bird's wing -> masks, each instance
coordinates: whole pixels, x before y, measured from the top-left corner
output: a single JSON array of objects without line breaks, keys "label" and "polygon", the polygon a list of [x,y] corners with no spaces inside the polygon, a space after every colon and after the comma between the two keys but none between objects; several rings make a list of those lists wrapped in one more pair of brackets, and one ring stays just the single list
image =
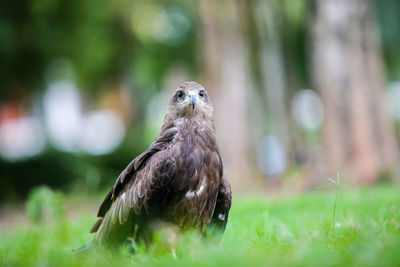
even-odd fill
[{"label": "bird's wing", "polygon": [[164,150],[153,154],[142,168],[134,173],[134,178],[113,198],[113,202],[103,217],[100,217],[98,221],[93,227],[91,232],[96,232],[95,240],[106,243],[112,243],[112,241],[120,242],[130,236],[133,237],[135,225],[139,223],[138,219],[141,214],[150,215],[156,213],[164,207],[168,202],[168,197],[176,171],[176,165],[175,160],[170,154],[168,150]]},{"label": "bird's wing", "polygon": [[105,215],[110,208],[116,196],[118,196],[120,193],[128,183],[132,182],[131,180],[136,178],[135,173],[145,165],[148,159],[158,152],[165,148],[166,144],[168,144],[174,137],[177,131],[177,127],[169,126],[163,127],[159,135],[148,149],[133,160],[129,164],[119,176],[114,186],[107,195],[100,207],[98,211],[97,217],[104,218]]},{"label": "bird's wing", "polygon": [[214,227],[223,231],[224,231],[228,220],[229,211],[231,207],[232,197],[231,187],[230,183],[226,174],[224,174],[220,184],[219,186],[219,190],[215,207],[211,222],[211,227]]}]

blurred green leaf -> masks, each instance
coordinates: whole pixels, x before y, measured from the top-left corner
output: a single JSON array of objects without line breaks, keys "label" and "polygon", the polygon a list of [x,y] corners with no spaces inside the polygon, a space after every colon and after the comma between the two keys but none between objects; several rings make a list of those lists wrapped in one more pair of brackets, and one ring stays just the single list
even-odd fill
[{"label": "blurred green leaf", "polygon": [[61,193],[52,191],[49,187],[45,186],[41,186],[33,189],[29,195],[26,206],[26,209],[28,217],[31,220],[35,223],[39,223],[51,220],[60,221],[64,220],[65,218],[64,197]]}]

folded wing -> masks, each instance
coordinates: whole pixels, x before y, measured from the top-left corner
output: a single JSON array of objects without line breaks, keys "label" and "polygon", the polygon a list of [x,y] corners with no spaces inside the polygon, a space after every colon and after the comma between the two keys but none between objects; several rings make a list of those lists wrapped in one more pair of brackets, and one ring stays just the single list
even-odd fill
[{"label": "folded wing", "polygon": [[228,217],[229,211],[231,207],[232,197],[231,186],[227,176],[224,174],[220,184],[219,186],[219,190],[216,204],[212,218],[210,226],[221,230],[224,231],[226,227],[227,221],[228,223]]},{"label": "folded wing", "polygon": [[99,209],[98,216],[98,220],[93,226],[90,232],[96,232],[95,240],[107,244],[120,243],[127,239],[129,236],[133,237],[134,232],[138,232],[138,227],[143,227],[141,220],[142,216],[148,217],[158,212],[168,202],[171,185],[175,176],[176,170],[176,164],[174,159],[170,154],[168,150],[163,150],[166,143],[170,141],[176,131],[170,129],[163,132],[154,142],[150,148],[133,160],[121,174],[117,180],[113,188],[106,197]]}]

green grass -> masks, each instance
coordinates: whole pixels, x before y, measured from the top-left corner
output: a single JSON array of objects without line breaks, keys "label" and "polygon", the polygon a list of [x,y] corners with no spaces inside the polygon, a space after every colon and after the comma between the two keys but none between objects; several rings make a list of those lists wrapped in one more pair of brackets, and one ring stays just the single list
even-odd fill
[{"label": "green grass", "polygon": [[[175,245],[177,258],[174,258],[162,235],[158,237],[159,241],[146,251],[142,249],[133,256],[122,250],[118,253],[103,251],[96,251],[76,255],[70,252],[93,239],[87,232],[94,220],[94,215],[89,212],[77,214],[70,220],[56,212],[53,220],[14,227],[6,231],[0,229],[0,266],[126,266],[130,265],[215,266],[333,266],[341,265],[350,266],[400,266],[400,187],[379,187],[374,189],[344,190],[337,199],[334,192],[319,191],[295,196],[282,196],[274,199],[262,196],[244,197],[234,197],[229,223],[221,243],[199,239],[195,233],[188,233],[180,237]],[[85,200],[81,198],[68,202],[69,210],[78,205]],[[337,201],[334,228],[332,222],[334,202]]]}]

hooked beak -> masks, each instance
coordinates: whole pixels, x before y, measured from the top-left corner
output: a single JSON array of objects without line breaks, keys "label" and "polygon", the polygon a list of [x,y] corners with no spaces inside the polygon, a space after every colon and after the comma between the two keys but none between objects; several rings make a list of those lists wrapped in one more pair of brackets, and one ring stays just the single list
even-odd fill
[{"label": "hooked beak", "polygon": [[192,109],[196,108],[195,107],[196,101],[197,103],[197,99],[196,95],[192,94],[190,94],[189,97],[189,101],[192,106]]}]

